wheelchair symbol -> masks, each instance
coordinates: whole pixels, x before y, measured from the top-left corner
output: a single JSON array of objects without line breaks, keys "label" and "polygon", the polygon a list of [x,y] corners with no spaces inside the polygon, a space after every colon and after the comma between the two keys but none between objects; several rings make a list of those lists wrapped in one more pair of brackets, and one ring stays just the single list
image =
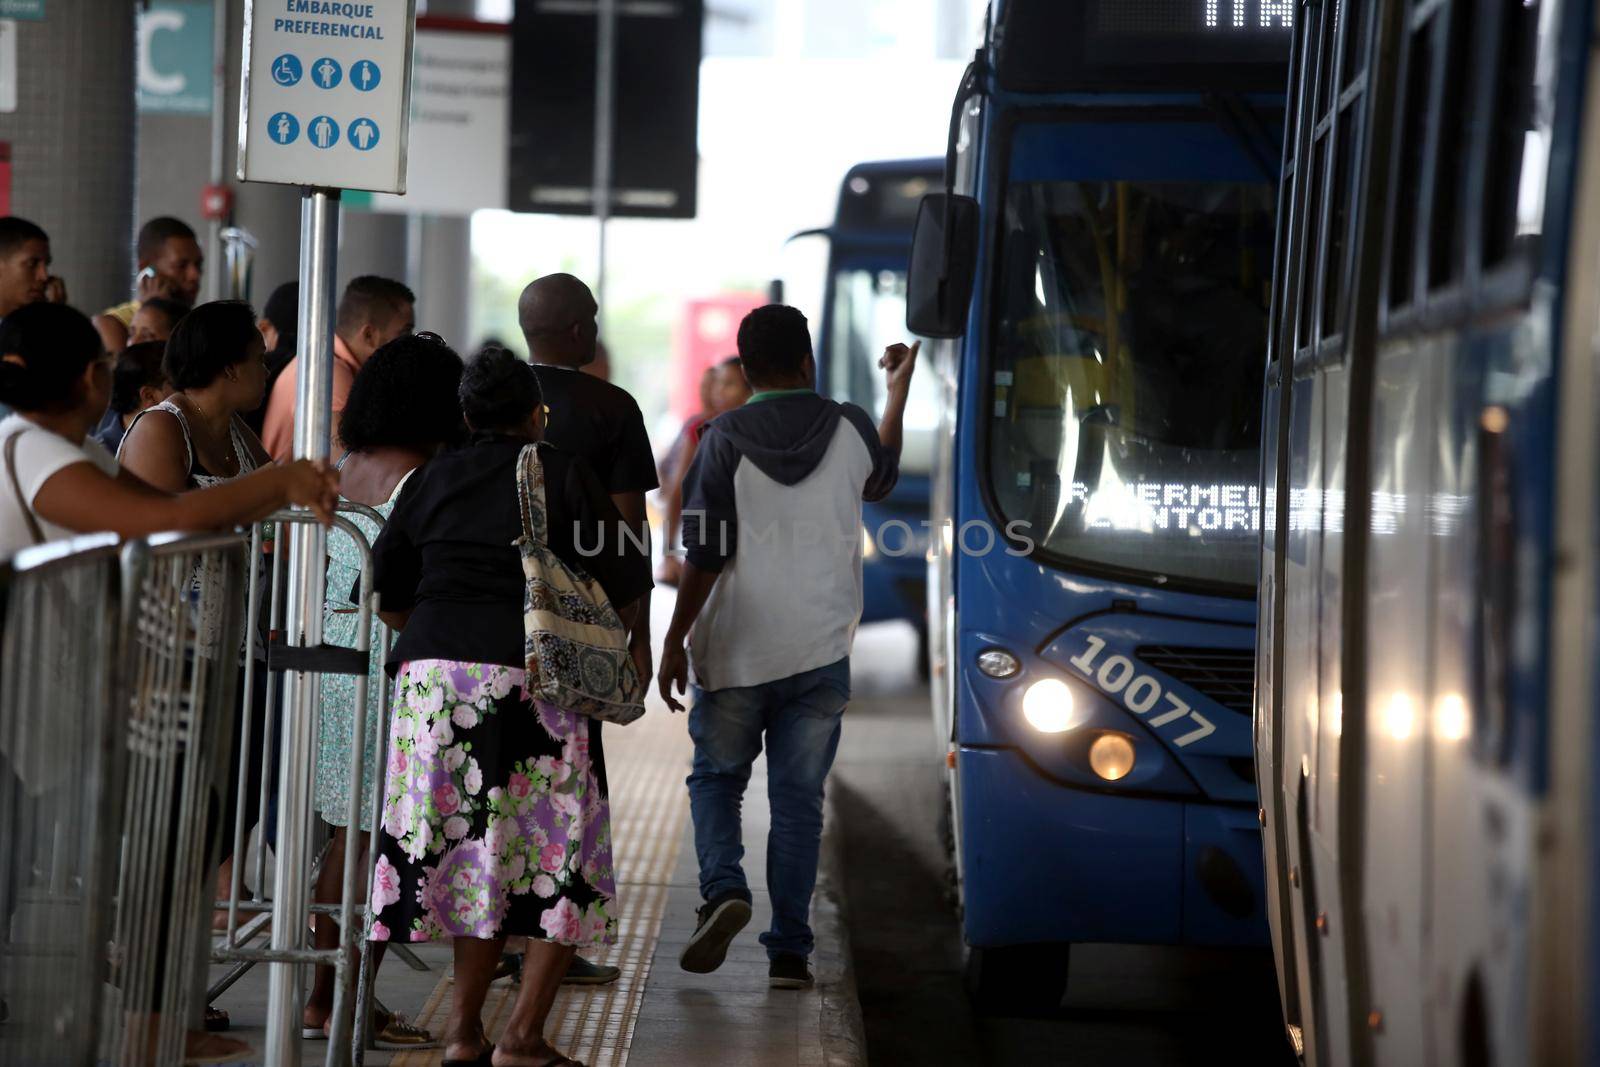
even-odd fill
[{"label": "wheelchair symbol", "polygon": [[278,85],[287,87],[296,85],[301,79],[303,74],[302,66],[298,57],[292,54],[282,54],[274,60],[271,70],[273,79]]}]

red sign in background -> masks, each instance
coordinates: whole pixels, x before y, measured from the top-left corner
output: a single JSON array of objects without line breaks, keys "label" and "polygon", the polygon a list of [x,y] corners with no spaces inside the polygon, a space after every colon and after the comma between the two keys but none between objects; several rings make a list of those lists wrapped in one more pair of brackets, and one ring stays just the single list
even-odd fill
[{"label": "red sign in background", "polygon": [[9,142],[0,141],[0,216],[5,216],[11,214],[11,147]]}]

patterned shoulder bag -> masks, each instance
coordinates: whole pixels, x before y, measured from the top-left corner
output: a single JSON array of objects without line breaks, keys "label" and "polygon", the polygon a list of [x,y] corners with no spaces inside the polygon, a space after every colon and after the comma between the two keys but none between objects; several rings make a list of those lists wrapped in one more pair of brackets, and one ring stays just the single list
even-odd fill
[{"label": "patterned shoulder bag", "polygon": [[523,535],[517,542],[525,578],[524,621],[527,689],[536,699],[610,723],[627,724],[643,715],[644,687],[629,651],[627,630],[597,580],[560,560],[549,548],[544,471],[537,444],[522,449],[516,470]]}]

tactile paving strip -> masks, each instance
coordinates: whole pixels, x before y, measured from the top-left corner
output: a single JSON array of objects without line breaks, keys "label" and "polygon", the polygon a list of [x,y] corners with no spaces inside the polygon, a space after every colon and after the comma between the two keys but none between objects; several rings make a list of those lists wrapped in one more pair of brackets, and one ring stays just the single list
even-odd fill
[{"label": "tactile paving strip", "polygon": [[[593,961],[617,965],[623,973],[615,984],[599,987],[562,987],[546,1027],[546,1038],[566,1055],[593,1067],[623,1067],[627,1061],[639,1005],[643,997],[667,899],[669,883],[688,816],[688,801],[684,784],[691,747],[683,717],[672,715],[653,700],[648,715],[628,727],[607,727],[605,736],[615,860],[621,909],[617,944],[603,953],[585,953]],[[510,1013],[518,988],[504,981],[492,985],[484,1009],[484,1024],[494,1041]],[[441,1034],[448,1017],[451,979],[446,975],[431,994],[415,1022]],[[400,1053],[393,1061],[394,1067],[433,1067],[442,1060],[442,1051]]]}]

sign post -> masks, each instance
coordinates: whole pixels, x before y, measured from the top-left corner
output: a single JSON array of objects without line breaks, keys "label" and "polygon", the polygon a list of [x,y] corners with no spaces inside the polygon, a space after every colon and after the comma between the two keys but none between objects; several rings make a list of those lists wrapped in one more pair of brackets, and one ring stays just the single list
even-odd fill
[{"label": "sign post", "polygon": [[611,212],[617,14],[616,0],[597,0],[597,28],[593,196],[597,226],[597,267],[595,291],[599,337],[607,337],[607,230]]},{"label": "sign post", "polygon": [[[238,179],[302,186],[299,336],[294,456],[326,460],[330,448],[335,285],[340,196],[344,188],[403,194],[405,187],[415,0],[360,0],[299,6],[247,0],[239,126]],[[311,862],[308,829],[311,806],[308,769],[314,758],[312,728],[321,696],[318,676],[291,671],[284,677],[285,709],[279,764],[279,833],[271,949],[287,960],[304,948]],[[324,595],[325,533],[321,527],[295,524],[290,532],[286,638],[290,645],[319,646]],[[299,1063],[302,968],[288,963],[271,967],[265,1062],[277,1065]]]}]

